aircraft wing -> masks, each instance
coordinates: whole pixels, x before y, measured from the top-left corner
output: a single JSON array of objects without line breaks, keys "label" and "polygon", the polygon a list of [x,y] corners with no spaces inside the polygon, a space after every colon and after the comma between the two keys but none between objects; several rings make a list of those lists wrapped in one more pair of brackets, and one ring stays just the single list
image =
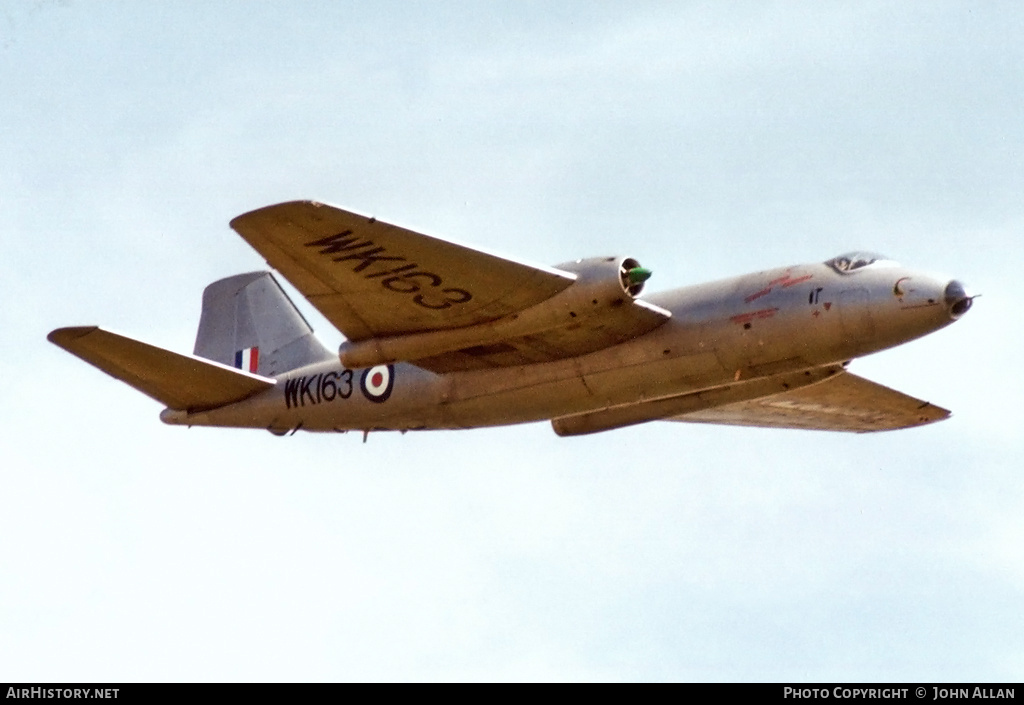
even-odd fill
[{"label": "aircraft wing", "polygon": [[[442,240],[317,202],[295,201],[264,207],[234,218],[230,225],[352,342],[436,332],[457,331],[511,316],[551,298],[574,283],[574,273],[527,264]],[[437,354],[430,352],[403,358],[436,372],[513,365],[559,359],[596,350],[650,330],[664,322],[667,314],[639,301],[618,310],[615,324],[583,325],[465,346]]]},{"label": "aircraft wing", "polygon": [[269,206],[235,217],[230,225],[350,340],[359,341],[373,337],[461,327],[502,317],[543,301],[571,285],[574,277],[564,272],[532,266],[465,247],[316,202],[300,201]]},{"label": "aircraft wing", "polygon": [[671,417],[664,420],[747,426],[857,432],[893,430],[932,423],[948,418],[950,411],[849,373],[841,373],[819,383],[755,399],[733,403]]},{"label": "aircraft wing", "polygon": [[48,335],[48,340],[105,372],[175,410],[197,411],[214,408],[240,401],[275,385],[276,381],[193,356],[182,355],[92,326],[56,329]]}]

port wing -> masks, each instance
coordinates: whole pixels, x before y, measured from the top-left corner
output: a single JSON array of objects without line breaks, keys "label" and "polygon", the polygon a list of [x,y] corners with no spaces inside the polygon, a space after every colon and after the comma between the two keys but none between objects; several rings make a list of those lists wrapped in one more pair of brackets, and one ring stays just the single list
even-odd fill
[{"label": "port wing", "polygon": [[675,421],[780,428],[858,432],[894,430],[932,423],[946,418],[951,414],[948,410],[849,373],[841,373],[817,384],[758,398],[682,414],[665,419]]}]

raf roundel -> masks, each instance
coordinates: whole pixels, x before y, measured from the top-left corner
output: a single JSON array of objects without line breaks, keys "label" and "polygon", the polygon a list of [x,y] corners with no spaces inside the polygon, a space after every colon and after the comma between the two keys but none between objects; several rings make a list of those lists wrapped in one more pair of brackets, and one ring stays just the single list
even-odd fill
[{"label": "raf roundel", "polygon": [[360,386],[364,396],[372,402],[381,403],[385,401],[390,397],[394,384],[394,365],[379,365],[365,370],[362,375]]}]

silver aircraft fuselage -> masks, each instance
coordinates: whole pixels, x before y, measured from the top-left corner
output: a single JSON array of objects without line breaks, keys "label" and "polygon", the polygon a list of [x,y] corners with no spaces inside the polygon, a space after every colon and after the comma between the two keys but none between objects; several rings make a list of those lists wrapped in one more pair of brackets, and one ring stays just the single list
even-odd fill
[{"label": "silver aircraft fuselage", "polygon": [[817,370],[909,341],[950,324],[969,308],[971,301],[959,282],[917,272],[883,259],[860,266],[848,259],[837,258],[831,262],[791,266],[654,294],[644,299],[672,313],[667,323],[634,339],[581,356],[542,363],[437,374],[405,362],[367,370],[349,370],[338,361],[310,365],[279,376],[274,387],[238,403],[216,409],[191,413],[167,409],[161,417],[167,424],[265,428],[281,434],[299,429],[313,431],[453,429],[514,424],[577,415],[675,398],[704,390],[725,390],[743,399],[746,384],[754,397],[765,392],[756,386],[767,379],[782,380],[784,388]]}]

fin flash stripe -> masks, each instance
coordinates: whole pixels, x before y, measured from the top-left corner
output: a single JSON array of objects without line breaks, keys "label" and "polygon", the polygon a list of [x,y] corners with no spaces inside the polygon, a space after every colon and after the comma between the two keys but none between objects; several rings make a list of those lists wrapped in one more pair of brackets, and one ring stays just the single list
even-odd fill
[{"label": "fin flash stripe", "polygon": [[252,347],[235,352],[235,362],[234,366],[239,369],[253,373],[257,373],[259,361],[259,347]]}]

